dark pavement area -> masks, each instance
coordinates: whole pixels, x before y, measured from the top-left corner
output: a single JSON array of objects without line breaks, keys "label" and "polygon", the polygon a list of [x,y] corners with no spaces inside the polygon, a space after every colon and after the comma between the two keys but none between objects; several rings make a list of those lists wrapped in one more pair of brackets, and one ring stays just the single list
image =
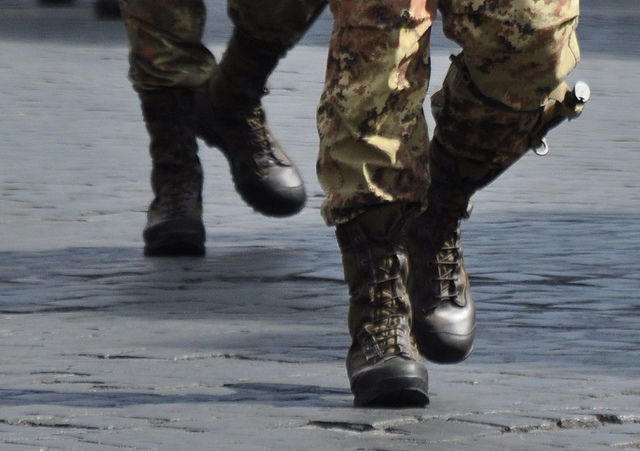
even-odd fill
[{"label": "dark pavement area", "polygon": [[[638,104],[640,100],[640,5],[636,0],[618,1],[583,0],[580,35],[584,59],[570,78],[589,82],[593,96],[582,117],[550,133],[550,155],[541,158],[530,153],[500,179],[475,197],[474,215],[463,226],[465,257],[478,307],[479,330],[474,353],[461,365],[429,365],[431,405],[425,409],[353,409],[343,360],[349,343],[346,326],[347,294],[333,231],[323,225],[318,211],[323,196],[314,174],[317,149],[315,109],[322,87],[330,18],[326,13],[271,77],[271,93],[265,101],[272,129],[299,166],[307,184],[309,202],[302,214],[285,220],[260,217],[243,204],[233,188],[224,157],[200,143],[206,179],[204,194],[208,240],[206,258],[144,258],[141,234],[150,197],[147,140],[136,97],[127,80],[127,43],[120,22],[95,20],[90,1],[78,1],[74,7],[38,8],[35,1],[0,0],[0,347],[0,450],[52,449],[313,449],[442,450],[640,449],[640,145]],[[210,1],[206,41],[219,57],[230,29],[222,3]],[[435,24],[431,92],[438,89],[455,46],[445,40]]]}]

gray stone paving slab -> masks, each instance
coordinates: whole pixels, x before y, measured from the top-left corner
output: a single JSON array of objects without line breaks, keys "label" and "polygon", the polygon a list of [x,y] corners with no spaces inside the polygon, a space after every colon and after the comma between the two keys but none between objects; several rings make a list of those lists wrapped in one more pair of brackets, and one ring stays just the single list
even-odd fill
[{"label": "gray stone paving slab", "polygon": [[[640,98],[637,27],[640,13],[633,2],[584,0],[581,25],[585,58],[572,78],[588,80],[594,95],[582,118],[550,134],[551,154],[544,159],[530,155],[476,197],[474,214],[464,225],[465,256],[478,304],[479,330],[474,353],[464,363],[450,367],[429,364],[431,403],[427,409],[354,409],[343,365],[349,340],[346,329],[346,293],[335,239],[318,217],[322,195],[314,174],[316,151],[315,108],[322,84],[329,19],[325,14],[300,47],[291,52],[273,76],[266,104],[273,130],[301,168],[310,197],[308,207],[297,217],[281,220],[260,217],[243,205],[234,191],[223,156],[203,148],[207,257],[151,260],[142,256],[140,233],[149,199],[147,142],[136,99],[126,79],[126,44],[120,23],[94,22],[88,0],[73,8],[38,9],[33,1],[0,1],[0,344],[0,450],[60,449],[247,449],[521,450],[554,449],[640,449],[640,305],[638,300],[640,264],[640,164],[637,105]],[[218,56],[229,29],[222,2],[208,2],[211,23],[206,38]],[[432,92],[439,87],[453,46],[435,30]]]}]

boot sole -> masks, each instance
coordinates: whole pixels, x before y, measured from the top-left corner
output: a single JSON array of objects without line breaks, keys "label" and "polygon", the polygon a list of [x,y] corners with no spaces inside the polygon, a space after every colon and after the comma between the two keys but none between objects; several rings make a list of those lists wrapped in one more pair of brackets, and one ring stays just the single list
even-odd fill
[{"label": "boot sole", "polygon": [[202,222],[195,219],[173,219],[145,229],[143,236],[145,241],[144,256],[201,256],[205,255],[205,231]]},{"label": "boot sole", "polygon": [[393,379],[381,382],[382,384],[401,387],[389,389],[359,392],[355,392],[354,397],[354,407],[377,407],[398,408],[423,407],[429,404],[429,397],[422,381],[404,379]]},{"label": "boot sole", "polygon": [[354,395],[354,407],[424,407],[429,403],[428,390],[428,372],[422,363],[398,358],[379,364],[352,379],[351,388]]}]

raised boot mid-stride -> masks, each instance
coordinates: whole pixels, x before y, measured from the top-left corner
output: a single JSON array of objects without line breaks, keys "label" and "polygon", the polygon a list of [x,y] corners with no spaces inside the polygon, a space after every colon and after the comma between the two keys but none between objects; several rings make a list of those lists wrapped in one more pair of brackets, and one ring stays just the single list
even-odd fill
[{"label": "raised boot mid-stride", "polygon": [[428,207],[426,212],[416,218],[408,219],[406,226],[406,243],[409,257],[410,273],[408,282],[413,314],[413,331],[420,353],[429,360],[440,363],[455,363],[465,359],[472,352],[476,326],[476,311],[468,276],[464,263],[461,239],[461,221],[469,215],[471,202],[469,191],[464,189],[464,185],[455,183],[455,175],[446,174],[435,158],[439,151],[435,140],[432,146],[430,166],[432,182],[428,195]]},{"label": "raised boot mid-stride", "polygon": [[189,90],[178,88],[164,88],[159,90],[139,91],[145,123],[150,137],[150,151],[152,162],[151,184],[154,196],[147,213],[147,223],[143,232],[145,244],[144,255],[157,256],[204,255],[205,230],[202,220],[202,190],[203,176],[199,158],[193,123],[194,92]]},{"label": "raised boot mid-stride", "polygon": [[472,351],[476,325],[475,307],[468,276],[464,264],[460,231],[460,219],[453,219],[437,207],[429,207],[428,211],[416,219],[410,221],[407,233],[411,272],[409,287],[413,308],[413,330],[420,353],[429,360],[440,363],[454,363],[464,360]]},{"label": "raised boot mid-stride", "polygon": [[431,109],[437,124],[429,149],[429,163],[431,182],[427,197],[427,212],[407,222],[407,246],[410,262],[409,291],[413,308],[413,332],[421,354],[430,360],[443,363],[455,363],[467,357],[472,350],[476,324],[474,301],[464,263],[460,238],[460,224],[469,214],[472,194],[491,183],[530,149],[542,154],[549,150],[544,137],[548,130],[580,114],[590,95],[590,90],[584,82],[578,82],[572,90],[563,82],[550,94],[544,106],[533,110],[516,110],[484,95],[472,81],[462,54],[453,59],[453,64],[444,82],[445,87],[431,97]]},{"label": "raised boot mid-stride", "polygon": [[254,40],[236,28],[220,64],[216,67],[208,85],[196,97],[197,134],[209,145],[219,148],[229,162],[233,181],[236,189],[246,203],[258,212],[268,216],[288,216],[299,212],[306,204],[306,194],[303,181],[293,162],[284,152],[267,127],[266,118],[261,99],[267,92],[265,86],[268,76],[286,51],[284,46]]},{"label": "raised boot mid-stride", "polygon": [[394,204],[374,209],[345,224],[337,226],[336,234],[341,251],[345,278],[349,288],[350,300],[348,322],[352,343],[347,355],[346,366],[355,406],[375,406],[412,407],[428,405],[428,373],[415,345],[411,334],[411,308],[406,289],[408,261],[401,237],[403,219],[399,207]]}]

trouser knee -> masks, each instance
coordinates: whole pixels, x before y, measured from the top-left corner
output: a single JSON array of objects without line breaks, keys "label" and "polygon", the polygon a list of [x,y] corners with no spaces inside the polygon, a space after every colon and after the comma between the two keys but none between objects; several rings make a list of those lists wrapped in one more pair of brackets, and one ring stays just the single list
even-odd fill
[{"label": "trouser knee", "polygon": [[430,72],[429,43],[429,31],[435,15],[435,3],[411,0],[388,1],[384,0],[330,0],[330,6],[335,19],[329,52],[326,81],[318,110],[318,128],[320,139],[320,149],[317,167],[318,178],[327,196],[322,208],[323,217],[330,224],[344,223],[375,205],[393,202],[406,203],[423,203],[428,185],[426,150],[428,137],[423,108]]},{"label": "trouser knee", "polygon": [[[562,82],[546,95],[546,102],[536,109],[526,110],[513,108],[485,95],[475,83],[461,55],[452,58],[453,63],[447,75],[442,89],[434,94],[431,99],[432,111],[437,123],[434,135],[440,150],[459,160],[467,167],[482,168],[484,173],[495,174],[487,179],[486,174],[481,176],[488,182],[520,158],[528,150],[547,151],[545,138],[547,132],[564,121],[578,116],[589,97],[589,87],[583,82],[577,83],[574,89],[569,88],[566,83]],[[476,187],[485,186],[485,182]]]},{"label": "trouser knee", "polygon": [[[444,33],[461,46],[464,64],[474,84],[483,95],[516,110],[534,110],[544,105],[550,95],[576,65],[580,56],[575,30],[578,24],[579,0],[570,0],[566,2],[543,2],[531,0],[515,0],[508,2],[498,2],[486,0],[441,0],[439,6],[442,12]],[[509,3],[508,7],[502,3]]]},{"label": "trouser knee", "polygon": [[575,31],[577,25],[578,1],[569,1],[560,6],[527,0],[514,0],[509,8],[500,8],[493,2],[462,0],[442,0],[440,5],[446,35],[460,44],[463,50],[453,61],[442,88],[432,99],[432,107],[437,123],[435,138],[446,152],[457,158],[477,163],[492,173],[499,173],[518,159],[529,149],[538,146],[547,130],[567,118],[575,117],[583,106],[571,102],[570,90],[563,81],[580,58]]}]

